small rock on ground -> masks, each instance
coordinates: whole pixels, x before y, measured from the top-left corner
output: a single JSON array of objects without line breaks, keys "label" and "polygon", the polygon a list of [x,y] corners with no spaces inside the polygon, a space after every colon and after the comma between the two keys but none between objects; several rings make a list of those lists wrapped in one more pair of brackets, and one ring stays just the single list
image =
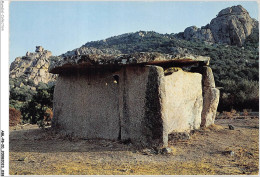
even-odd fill
[{"label": "small rock on ground", "polygon": [[21,157],[17,160],[19,161],[23,161],[27,160],[27,157]]},{"label": "small rock on ground", "polygon": [[230,130],[234,130],[235,128],[233,125],[229,124],[228,125]]},{"label": "small rock on ground", "polygon": [[164,147],[166,148],[162,148],[160,151],[161,154],[170,154],[172,151],[173,150],[169,147]]}]

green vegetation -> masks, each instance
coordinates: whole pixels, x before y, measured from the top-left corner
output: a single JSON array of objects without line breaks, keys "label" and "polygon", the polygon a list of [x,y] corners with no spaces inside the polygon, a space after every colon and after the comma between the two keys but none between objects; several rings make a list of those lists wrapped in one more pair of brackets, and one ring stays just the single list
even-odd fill
[{"label": "green vegetation", "polygon": [[[46,122],[50,121],[50,118],[52,118],[52,103],[53,97],[54,85],[49,85],[44,83],[40,83],[36,86],[33,81],[29,80],[23,76],[18,78],[10,78],[10,89],[9,106],[11,111],[9,111],[10,118],[9,118],[11,122],[15,122],[17,124],[15,120],[21,117],[23,123],[27,123],[26,122],[39,125],[39,127],[44,127]],[[18,116],[11,116],[14,115],[18,115],[17,111],[21,114]]]},{"label": "green vegetation", "polygon": [[23,117],[23,121],[26,121],[32,124],[36,124],[36,122],[39,126],[40,127],[44,127],[46,121],[50,121],[51,117],[51,113],[47,111],[50,109],[52,109],[52,105],[54,86],[52,86],[52,87],[40,89],[38,89],[36,94],[34,95],[33,95],[32,99],[25,104],[24,105],[21,109],[21,112]]},{"label": "green vegetation", "polygon": [[231,80],[227,79],[228,80],[222,80],[220,83],[223,87],[224,88],[221,95],[219,106],[218,110],[229,110],[234,109],[242,111],[243,109],[247,109],[258,110],[259,108],[259,82],[257,81],[251,81],[244,79],[240,81],[236,82],[235,80]]},{"label": "green vegetation", "polygon": [[25,81],[27,80],[23,77],[18,77],[20,78],[10,78],[9,85],[10,91],[10,95],[9,99],[10,103],[10,107],[20,110],[24,103],[25,102],[31,99],[32,97],[36,92],[36,87],[32,81],[31,80]]}]

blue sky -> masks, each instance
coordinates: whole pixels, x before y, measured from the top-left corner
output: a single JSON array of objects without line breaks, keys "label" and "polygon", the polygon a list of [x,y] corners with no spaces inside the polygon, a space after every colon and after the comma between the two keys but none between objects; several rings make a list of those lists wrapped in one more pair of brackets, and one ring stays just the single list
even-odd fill
[{"label": "blue sky", "polygon": [[258,4],[254,1],[205,2],[151,2],[76,2],[52,2],[48,1],[36,2],[31,1],[23,2],[14,1],[10,3],[10,61],[12,62],[16,57],[25,55],[26,51],[34,52],[37,45],[41,45],[47,50],[52,51],[53,55],[59,55],[68,51],[79,47],[87,42],[104,39],[113,36],[129,32],[135,32],[140,30],[151,31],[155,31],[161,33],[177,33],[183,31],[186,27],[194,25],[200,27],[209,23],[212,18],[216,17],[219,11],[227,7],[240,4],[247,9],[251,17],[258,19]]}]

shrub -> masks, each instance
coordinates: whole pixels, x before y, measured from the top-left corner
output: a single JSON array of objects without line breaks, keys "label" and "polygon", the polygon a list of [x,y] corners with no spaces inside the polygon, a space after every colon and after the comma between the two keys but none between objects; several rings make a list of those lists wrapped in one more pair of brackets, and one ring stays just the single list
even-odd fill
[{"label": "shrub", "polygon": [[31,100],[21,108],[22,116],[23,116],[23,120],[27,121],[32,124],[38,124],[40,128],[41,127],[43,128],[45,125],[45,121],[50,121],[53,115],[51,110],[52,104],[53,92],[54,86],[53,86],[47,89],[39,89],[37,93],[38,94],[35,94]]},{"label": "shrub", "polygon": [[229,111],[223,111],[222,116],[223,114],[223,118],[230,119],[234,118],[240,115],[238,114],[240,113],[236,113],[238,112],[234,109],[230,109],[232,110],[228,112]]},{"label": "shrub", "polygon": [[223,111],[222,115],[223,113],[223,118],[228,119],[234,118],[233,117],[233,116],[231,112]]},{"label": "shrub", "polygon": [[248,116],[249,114],[247,109],[243,109],[243,114],[244,116]]},{"label": "shrub", "polygon": [[21,118],[21,113],[20,111],[15,109],[16,108],[9,107],[9,126],[16,126],[19,122],[20,124]]},{"label": "shrub", "polygon": [[219,110],[223,111],[225,110],[236,109],[241,111],[244,109],[252,109],[257,111],[259,108],[259,90],[258,81],[252,81],[244,79],[237,82],[233,80],[228,79],[226,80],[222,80],[219,85],[220,86],[224,88],[221,91],[221,95],[220,99]]}]

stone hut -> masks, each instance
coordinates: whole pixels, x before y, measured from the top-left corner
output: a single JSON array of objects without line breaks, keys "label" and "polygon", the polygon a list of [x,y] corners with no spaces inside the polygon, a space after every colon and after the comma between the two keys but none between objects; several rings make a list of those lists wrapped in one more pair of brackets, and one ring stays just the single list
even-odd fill
[{"label": "stone hut", "polygon": [[106,55],[81,55],[53,58],[49,70],[52,74],[59,74],[54,91],[54,114],[52,126],[57,127],[61,130],[78,137],[90,139],[129,140],[136,145],[149,146],[168,146],[168,135],[177,132],[187,132],[214,124],[219,97],[219,91],[215,86],[214,78],[209,63],[209,57],[195,56],[187,54],[177,54],[169,55],[157,53],[134,53],[136,54]]}]

